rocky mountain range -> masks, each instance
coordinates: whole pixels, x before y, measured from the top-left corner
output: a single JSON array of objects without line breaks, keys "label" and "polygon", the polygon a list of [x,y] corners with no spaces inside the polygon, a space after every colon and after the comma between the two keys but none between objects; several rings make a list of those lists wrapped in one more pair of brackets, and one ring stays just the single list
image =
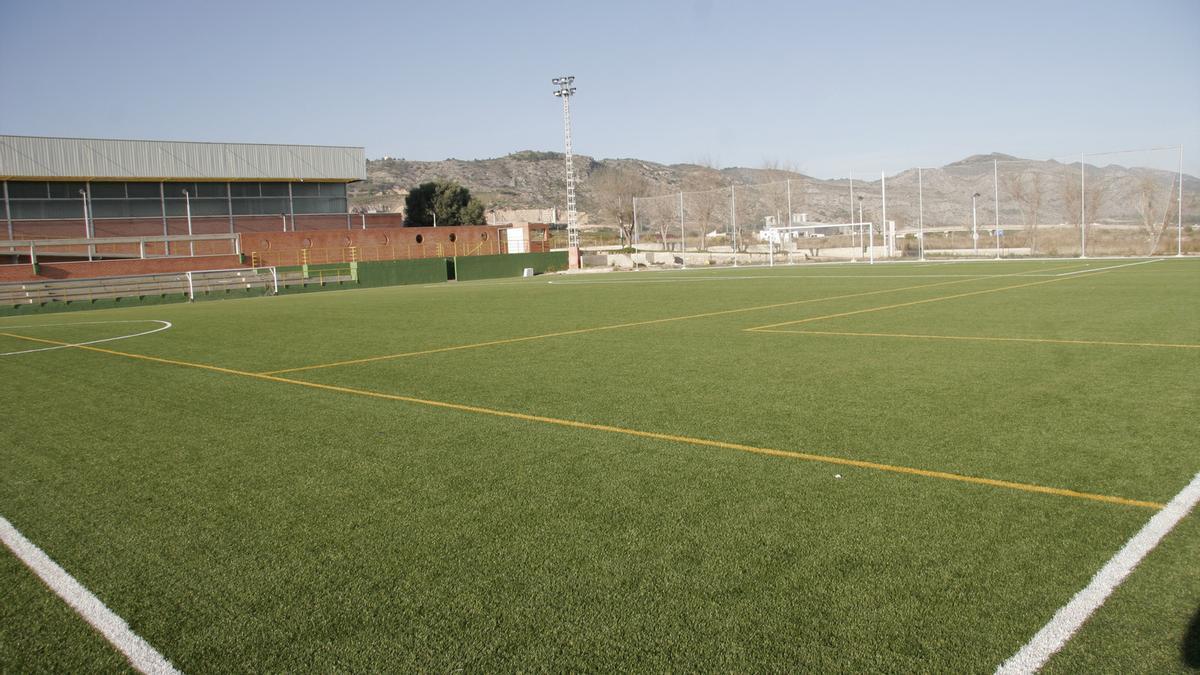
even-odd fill
[{"label": "rocky mountain range", "polygon": [[[926,226],[960,225],[971,216],[972,194],[976,196],[981,222],[992,220],[997,196],[1001,222],[1079,223],[1081,191],[1086,195],[1085,215],[1089,222],[1141,224],[1174,220],[1177,173],[1162,169],[1087,164],[1082,188],[1079,163],[1027,160],[999,153],[973,156],[938,168],[908,170],[886,177],[887,219],[904,226],[923,216]],[[619,211],[616,205],[637,196],[642,209],[639,219],[678,217],[678,192],[685,192],[684,208],[690,220],[696,207],[729,214],[727,194],[732,186],[738,221],[762,222],[770,218],[787,219],[786,192],[790,194],[794,222],[802,212],[810,222],[847,222],[859,216],[851,210],[850,179],[820,179],[782,168],[718,168],[693,164],[667,165],[639,159],[595,159],[577,154],[575,161],[580,208],[592,224],[615,222]],[[390,158],[367,160],[367,180],[352,187],[351,202],[354,209],[400,211],[406,190],[430,179],[452,180],[466,186],[491,209],[563,208],[565,201],[563,154],[554,152],[524,151],[497,158],[476,160],[415,161]],[[864,221],[882,221],[882,183],[878,175],[854,179],[854,209],[862,207]],[[1200,217],[1200,178],[1184,175],[1184,222],[1195,223]]]}]

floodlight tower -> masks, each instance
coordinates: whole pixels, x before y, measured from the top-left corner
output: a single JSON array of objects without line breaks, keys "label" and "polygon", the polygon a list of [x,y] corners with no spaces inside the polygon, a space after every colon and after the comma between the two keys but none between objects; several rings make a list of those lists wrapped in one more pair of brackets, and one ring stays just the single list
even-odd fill
[{"label": "floodlight tower", "polygon": [[567,197],[567,215],[568,247],[577,250],[579,245],[579,234],[577,222],[575,190],[575,180],[573,166],[573,157],[569,101],[571,96],[575,94],[576,90],[573,86],[574,76],[565,76],[552,79],[552,83],[558,87],[553,93],[556,97],[560,97],[563,103]]}]

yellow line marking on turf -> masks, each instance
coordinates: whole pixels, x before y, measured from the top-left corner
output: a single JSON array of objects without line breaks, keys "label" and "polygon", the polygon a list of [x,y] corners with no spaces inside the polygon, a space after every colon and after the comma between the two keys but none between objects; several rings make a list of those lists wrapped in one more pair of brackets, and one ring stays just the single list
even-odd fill
[{"label": "yellow line marking on turf", "polygon": [[810,335],[901,338],[941,340],[986,341],[1023,342],[1080,345],[1148,347],[1183,349],[1200,349],[1200,344],[1152,343],[1113,341],[1064,339],[981,336],[957,336],[893,333],[826,331],[770,329],[755,329],[755,332],[762,332]]},{"label": "yellow line marking on turf", "polygon": [[1115,268],[1097,270],[1092,274],[1081,274],[1065,277],[1056,277],[1049,279],[1006,286],[922,299],[913,301],[819,316],[748,328],[743,330],[750,331],[763,331],[780,327],[845,317],[874,312],[978,295],[1041,285],[1069,280],[1078,279],[1105,273],[1109,269]]},{"label": "yellow line marking on turf", "polygon": [[[1012,276],[1025,273],[1020,271],[1011,275],[997,275],[976,277],[909,286],[793,301],[680,316],[561,331],[538,335],[501,339],[469,344],[376,356],[260,372],[264,375],[276,375],[419,356],[558,337],[671,322],[741,313],[853,298],[961,283],[999,276]],[[1051,271],[1075,266],[1071,264],[1048,268],[1041,271]]]},{"label": "yellow line marking on turf", "polygon": [[[187,367],[328,391],[498,417],[608,433],[738,451],[756,454],[932,478],[1106,503],[1154,509],[1164,508],[1161,503],[1032,484],[973,476],[825,455],[753,446],[743,444],[570,420],[449,402],[439,401],[287,378],[171,359],[125,352],[91,346],[70,345],[77,349],[172,365]],[[51,344],[57,341],[5,333],[1,333],[9,337]]]}]

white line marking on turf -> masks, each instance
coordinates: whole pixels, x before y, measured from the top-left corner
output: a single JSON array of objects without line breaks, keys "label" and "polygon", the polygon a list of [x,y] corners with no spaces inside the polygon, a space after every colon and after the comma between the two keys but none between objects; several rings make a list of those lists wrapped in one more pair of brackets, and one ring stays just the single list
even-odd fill
[{"label": "white line marking on turf", "polygon": [[61,598],[126,657],[134,668],[143,673],[164,674],[178,673],[174,666],[148,643],[130,629],[127,623],[103,604],[99,599],[64,570],[40,549],[26,538],[8,521],[0,515],[0,540],[56,594]]},{"label": "white line marking on turf", "polygon": [[1048,623],[1021,649],[997,668],[996,674],[1034,673],[1043,667],[1050,658],[1063,647],[1147,555],[1200,501],[1200,472],[1189,483],[1108,561],[1085,588],[1076,594],[1069,603],[1059,609]]},{"label": "white line marking on turf", "polygon": [[1055,276],[1066,276],[1091,272],[1098,272],[1098,271],[1115,269],[1124,267],[1158,262],[1158,260],[1140,260],[1142,261],[1133,262],[1117,265],[1095,268],[1090,268],[1065,272],[1054,275]]},{"label": "white line marking on turf", "polygon": [[124,320],[120,321],[103,321],[45,324],[31,324],[14,326],[0,325],[0,332],[17,329],[68,326],[128,323],[157,323],[163,325],[152,330],[126,335],[66,345],[28,349],[17,351],[0,353],[0,357],[56,350],[97,344],[143,336],[166,330],[174,326],[171,322],[160,320]]},{"label": "white line marking on turf", "polygon": [[865,279],[916,278],[983,278],[998,276],[1008,277],[1013,275],[957,274],[920,274],[898,275],[875,274],[859,275],[833,274],[802,275],[797,274],[778,274],[774,275],[684,277],[655,279],[588,280],[550,280],[545,283],[559,285],[594,285],[617,284],[672,283],[703,281],[762,280],[820,279],[861,278]]}]

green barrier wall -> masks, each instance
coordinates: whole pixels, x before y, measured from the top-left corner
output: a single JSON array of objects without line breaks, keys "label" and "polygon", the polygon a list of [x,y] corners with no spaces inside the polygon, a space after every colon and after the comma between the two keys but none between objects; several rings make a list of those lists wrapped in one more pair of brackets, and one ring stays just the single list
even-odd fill
[{"label": "green barrier wall", "polygon": [[[449,276],[445,257],[400,261],[358,262],[359,282],[298,285],[280,288],[280,294],[288,294],[360,287],[373,287],[447,282]],[[567,256],[565,252],[463,257],[457,259],[457,278],[467,280],[519,276],[525,267],[533,267],[538,273],[567,268]],[[181,302],[188,302],[185,294],[165,294],[161,295],[136,296],[91,301],[51,302],[41,305],[0,306],[0,316],[120,307]],[[265,290],[256,288],[205,293],[197,296],[196,301],[214,299],[263,295]],[[310,270],[347,268],[348,263],[311,265]]]},{"label": "green barrier wall", "polygon": [[[349,288],[376,287],[410,284],[437,283],[447,281],[446,264],[444,258],[433,258],[401,261],[358,262],[359,279],[357,283],[350,281],[315,284],[311,282],[305,285],[294,283],[280,289],[280,294],[290,294]],[[349,263],[309,265],[310,272],[325,270],[344,270],[349,267]],[[281,272],[301,270],[300,266],[278,267]]]},{"label": "green barrier wall", "polygon": [[376,262],[359,262],[359,286],[366,287],[446,282],[448,278],[445,261],[442,257],[412,260]]},{"label": "green barrier wall", "polygon": [[536,273],[563,270],[568,266],[567,251],[558,252],[459,257],[456,259],[457,267],[457,279],[462,281],[506,277],[520,277],[524,268],[533,268]]}]

